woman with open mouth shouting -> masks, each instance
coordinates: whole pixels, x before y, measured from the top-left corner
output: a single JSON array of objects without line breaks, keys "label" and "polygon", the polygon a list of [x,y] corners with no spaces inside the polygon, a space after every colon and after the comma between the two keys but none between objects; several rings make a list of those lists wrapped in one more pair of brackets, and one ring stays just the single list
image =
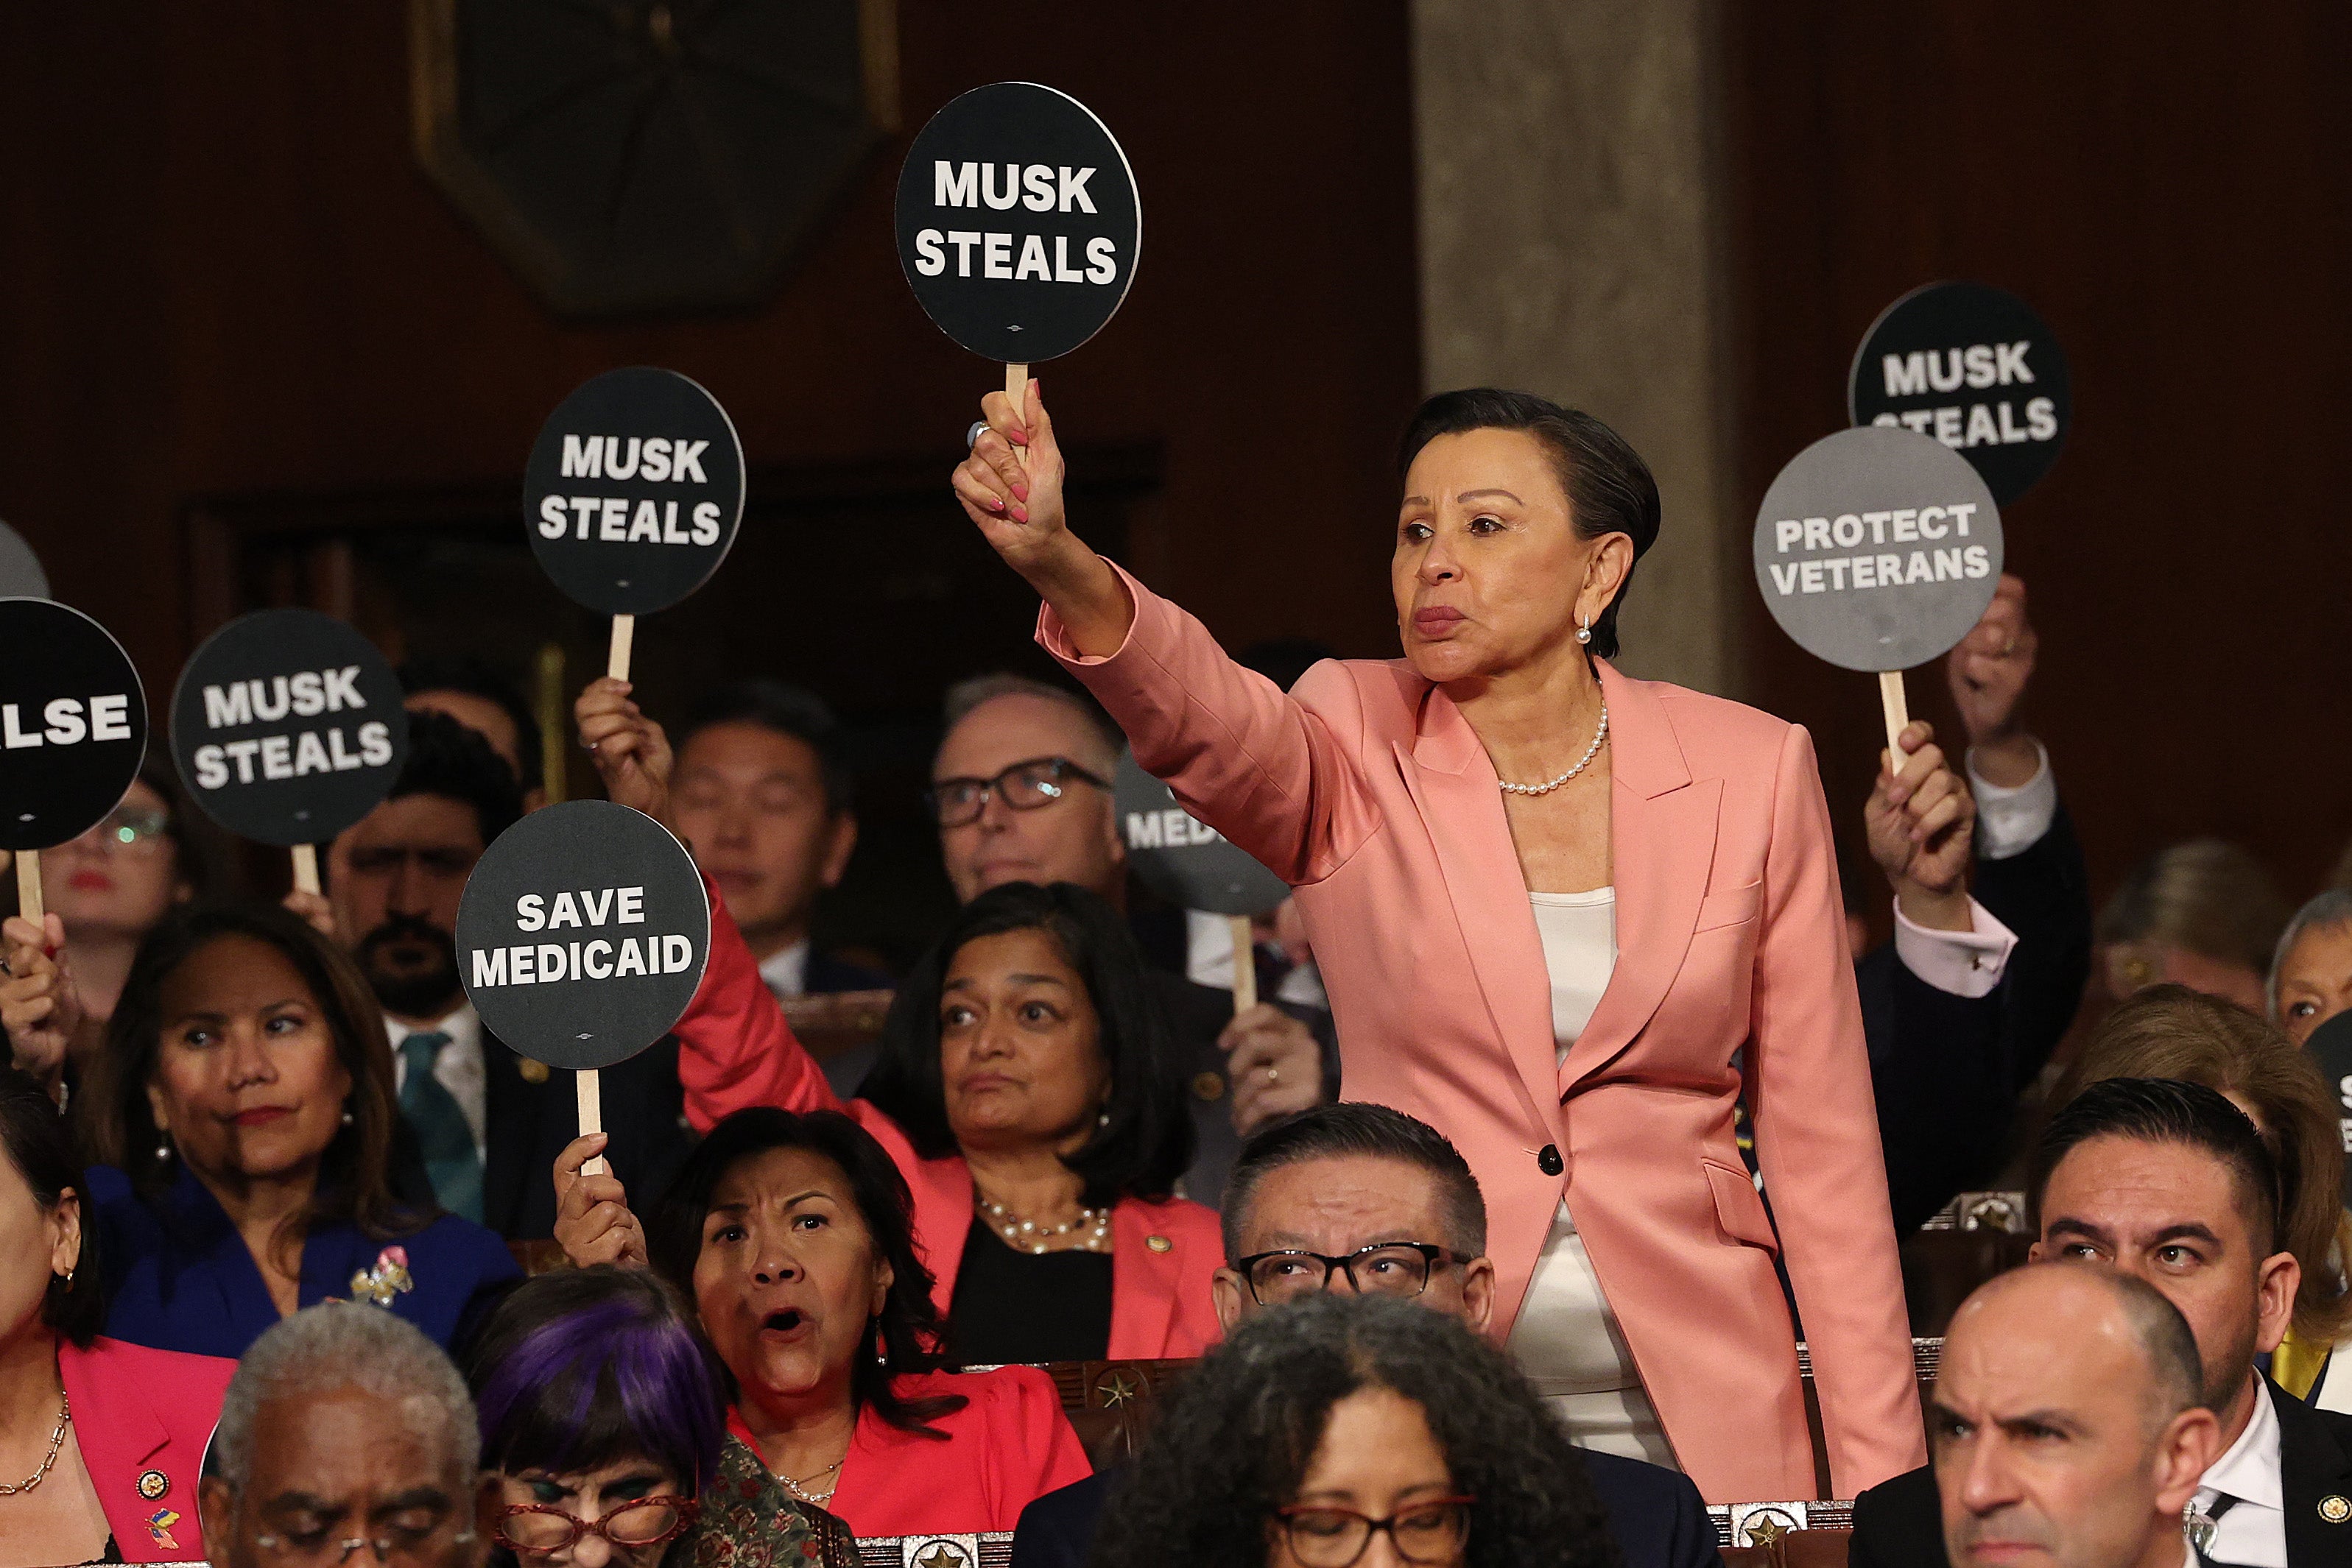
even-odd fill
[{"label": "woman with open mouth shouting", "polygon": [[736,1387],[729,1429],[758,1454],[793,1498],[830,1511],[861,1537],[1011,1530],[1028,1500],[1087,1475],[1090,1467],[1046,1375],[1026,1366],[959,1375],[943,1371],[942,1326],[912,1231],[908,1186],[884,1147],[845,1115],[758,1107],[725,1119],[697,1147],[644,1227],[612,1176],[582,1176],[579,1167],[604,1145],[602,1134],[576,1140],[558,1164],[558,1238],[575,1264],[649,1265],[688,1297]]}]

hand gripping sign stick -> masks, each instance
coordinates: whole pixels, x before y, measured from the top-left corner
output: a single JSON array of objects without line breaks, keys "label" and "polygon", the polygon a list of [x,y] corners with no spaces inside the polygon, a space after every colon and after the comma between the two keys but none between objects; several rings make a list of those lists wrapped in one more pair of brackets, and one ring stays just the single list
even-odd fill
[{"label": "hand gripping sign stick", "polygon": [[38,851],[70,841],[100,822],[121,802],[143,761],[148,736],[147,710],[138,674],[116,641],[91,618],[45,598],[0,598],[0,643],[12,651],[0,666],[0,847],[15,852],[21,914],[37,925],[45,915]]},{"label": "hand gripping sign stick", "polygon": [[[584,800],[541,808],[499,834],[470,874],[460,905],[456,935],[461,980],[488,1032],[531,1060],[575,1070],[581,1134],[602,1132],[600,1070],[635,1056],[667,1033],[691,1003],[709,959],[711,915],[703,883],[686,848],[656,821],[628,806]],[[602,1174],[608,1166],[601,1157],[583,1166],[583,1174]]]},{"label": "hand gripping sign stick", "polygon": [[604,372],[576,389],[551,415],[534,444],[527,467],[523,501],[527,535],[541,567],[570,599],[613,618],[607,672],[615,680],[629,677],[635,617],[671,607],[701,587],[723,561],[740,528],[746,487],[741,445],[730,419],[708,391],[683,375],[658,368],[635,367]]},{"label": "hand gripping sign stick", "polygon": [[188,796],[210,817],[234,834],[291,851],[294,887],[309,894],[320,892],[316,847],[355,825],[388,796],[406,759],[408,724],[402,689],[387,659],[362,633],[336,617],[305,608],[253,612],[223,627],[199,647],[181,674],[170,708],[171,748]]},{"label": "hand gripping sign stick", "polygon": [[1253,918],[1272,913],[1290,894],[1289,886],[1251,855],[1190,815],[1176,801],[1168,785],[1144,771],[1129,750],[1121,754],[1114,790],[1114,809],[1131,869],[1150,890],[1181,908],[1201,910],[1227,917],[1234,944],[1233,994],[1236,1016],[1257,1004]]},{"label": "hand gripping sign stick", "polygon": [[941,330],[967,350],[1005,364],[1005,392],[1017,412],[1024,406],[1030,366],[1068,352],[1087,341],[1117,311],[1132,280],[1139,243],[1139,199],[1126,156],[1101,120],[1077,100],[1051,88],[1016,80],[973,89],[945,105],[913,140],[896,193],[896,230],[901,267],[923,308]]},{"label": "hand gripping sign stick", "polygon": [[1968,462],[1937,441],[1905,429],[1864,424],[1824,437],[1793,457],[1769,488],[1758,517],[1752,548],[1759,588],[1778,624],[1809,652],[1845,669],[1877,673],[1891,767],[1898,769],[1904,758],[1898,737],[1909,720],[1901,672],[1947,653],[1975,625],[1994,597],[2004,558],[1999,512],[1983,480]]}]

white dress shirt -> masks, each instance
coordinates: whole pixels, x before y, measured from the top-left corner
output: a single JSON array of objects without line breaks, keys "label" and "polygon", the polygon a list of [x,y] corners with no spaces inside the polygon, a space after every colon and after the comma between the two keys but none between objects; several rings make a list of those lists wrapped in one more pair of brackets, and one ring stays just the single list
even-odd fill
[{"label": "white dress shirt", "polygon": [[2251,1568],[2285,1568],[2288,1563],[2283,1490],[2281,1431],[2267,1384],[2257,1380],[2252,1416],[2235,1442],[2205,1473],[2194,1496],[2194,1508],[2209,1513],[2219,1498],[2225,1495],[2236,1500],[2216,1523],[2215,1533],[2204,1554],[2214,1563]]},{"label": "white dress shirt", "polygon": [[759,964],[759,974],[771,992],[781,1001],[804,994],[806,964],[811,949],[811,943],[805,939],[769,956]]},{"label": "white dress shirt", "polygon": [[[1989,995],[1998,985],[2018,938],[1971,896],[1969,900],[1970,931],[1929,930],[1906,918],[1897,904],[1895,914],[1895,944],[1898,960],[1919,979],[1951,995],[1972,998]],[[1976,842],[1979,858],[2001,861],[2023,853],[2050,831],[2059,801],[2046,751],[2035,741],[2040,759],[2034,775],[2024,784],[2011,789],[1989,783],[1975,769],[1972,756],[1965,765],[1978,807]]]},{"label": "white dress shirt", "polygon": [[438,1032],[450,1038],[436,1052],[433,1075],[455,1098],[471,1130],[478,1156],[486,1159],[487,1077],[479,1016],[468,1002],[451,1014],[419,1029],[386,1016],[385,1024],[394,1050],[396,1093],[404,1082],[406,1067],[399,1047],[412,1034]]}]

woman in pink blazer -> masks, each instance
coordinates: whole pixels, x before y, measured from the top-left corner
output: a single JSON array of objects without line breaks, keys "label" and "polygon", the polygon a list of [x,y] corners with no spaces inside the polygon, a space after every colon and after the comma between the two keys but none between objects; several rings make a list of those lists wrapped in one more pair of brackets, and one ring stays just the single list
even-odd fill
[{"label": "woman in pink blazer", "polygon": [[[1822,792],[1807,735],[1759,711],[1614,671],[1616,605],[1659,519],[1655,486],[1637,455],[1601,423],[1523,394],[1475,391],[1433,398],[1408,430],[1391,576],[1405,659],[1319,664],[1288,695],[1228,660],[1202,626],[1079,542],[1062,517],[1062,460],[1034,381],[1020,409],[998,393],[954,489],[990,542],[1045,598],[1038,636],[1102,701],[1186,807],[1292,883],[1339,1026],[1346,1094],[1409,1110],[1448,1134],[1471,1162],[1488,1198],[1500,1322],[1520,1361],[1591,1445],[1679,1464],[1714,1501],[1808,1498],[1816,1491],[1793,1327],[1773,1260],[1782,1257],[1808,1333],[1836,1496],[1923,1463],[1923,1437],[1864,1041]],[[1734,1106],[1747,1096],[1770,1213],[1748,1176],[1734,1140]]]}]

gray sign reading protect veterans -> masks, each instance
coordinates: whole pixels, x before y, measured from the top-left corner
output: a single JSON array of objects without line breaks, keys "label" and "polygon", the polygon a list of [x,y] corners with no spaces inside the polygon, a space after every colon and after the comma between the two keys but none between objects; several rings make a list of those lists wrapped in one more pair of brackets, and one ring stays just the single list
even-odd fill
[{"label": "gray sign reading protect veterans", "polygon": [[1124,751],[1117,773],[1114,807],[1131,866],[1149,889],[1180,907],[1229,915],[1257,915],[1271,912],[1289,895],[1290,887],[1246,852],[1185,811],[1166,784],[1140,768],[1130,751]]},{"label": "gray sign reading protect veterans", "polygon": [[1755,528],[1753,549],[1757,583],[1775,620],[1801,647],[1828,662],[1855,671],[1884,672],[1915,667],[1947,653],[1977,623],[1992,599],[2003,564],[2002,534],[1997,507],[1984,480],[1966,459],[1931,437],[1898,428],[1863,425],[1830,435],[1807,447],[1785,466],[1766,495]]}]

